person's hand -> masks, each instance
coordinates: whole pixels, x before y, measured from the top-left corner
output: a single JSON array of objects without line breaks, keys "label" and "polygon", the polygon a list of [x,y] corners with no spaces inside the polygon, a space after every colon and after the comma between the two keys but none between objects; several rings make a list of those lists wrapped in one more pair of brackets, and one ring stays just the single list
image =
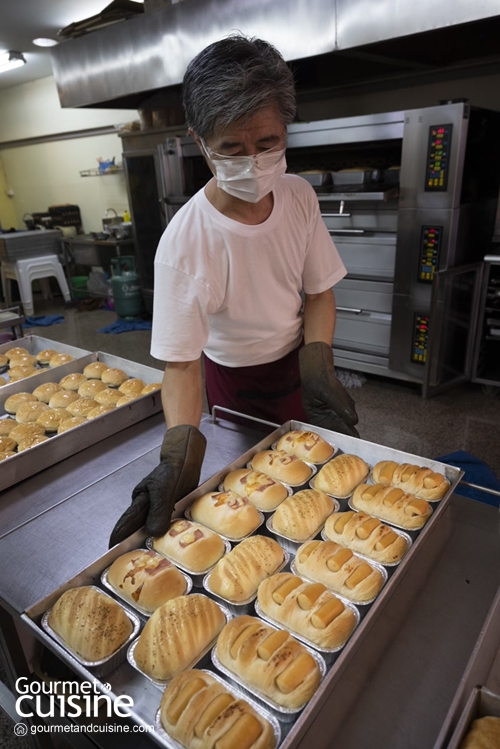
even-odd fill
[{"label": "person's hand", "polygon": [[302,402],[308,419],[313,425],[359,438],[355,425],[358,421],[354,400],[350,396],[335,375],[332,347],[323,342],[313,342],[304,346],[299,353]]},{"label": "person's hand", "polygon": [[179,425],[168,430],[163,440],[160,455],[160,464],[133,489],[132,496],[132,503],[120,518],[112,531],[109,544],[110,548],[120,542],[145,525],[148,533],[155,536],[161,536],[167,531],[175,503],[198,486],[206,445],[206,438],[196,427],[188,425]]}]

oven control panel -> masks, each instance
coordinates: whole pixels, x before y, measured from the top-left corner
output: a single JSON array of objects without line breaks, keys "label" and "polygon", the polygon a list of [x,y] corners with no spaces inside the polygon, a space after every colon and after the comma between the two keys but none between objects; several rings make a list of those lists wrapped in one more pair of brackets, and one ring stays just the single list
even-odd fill
[{"label": "oven control panel", "polygon": [[416,313],[414,317],[413,338],[411,360],[414,363],[425,365],[426,360],[428,339],[429,321],[429,315]]},{"label": "oven control panel", "polygon": [[452,123],[443,125],[433,126],[429,127],[428,148],[426,170],[426,179],[424,188],[426,192],[443,192],[447,190],[447,186],[450,158],[452,127]]},{"label": "oven control panel", "polygon": [[441,249],[443,226],[422,226],[421,235],[418,274],[417,281],[421,283],[432,283],[433,277],[439,266],[439,260]]}]

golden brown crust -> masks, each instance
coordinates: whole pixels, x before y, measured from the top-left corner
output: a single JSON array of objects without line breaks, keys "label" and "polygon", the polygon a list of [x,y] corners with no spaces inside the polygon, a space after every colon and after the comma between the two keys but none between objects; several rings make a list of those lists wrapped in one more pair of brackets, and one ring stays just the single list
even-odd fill
[{"label": "golden brown crust", "polygon": [[153,551],[134,550],[122,555],[113,562],[108,572],[108,582],[124,597],[133,605],[137,605],[151,613],[157,608],[169,600],[185,594],[187,585],[184,577],[170,561]]},{"label": "golden brown crust", "polygon": [[257,535],[248,537],[232,549],[230,553],[221,558],[209,576],[209,583],[211,591],[226,600],[236,603],[240,603],[249,599],[256,593],[259,584],[267,577],[273,574],[283,564],[284,556],[283,550],[275,540],[267,537]]},{"label": "golden brown crust", "polygon": [[88,411],[86,415],[87,416],[87,420],[91,420],[111,412],[115,409],[115,405],[105,405],[99,404],[95,405],[95,400],[93,408]]},{"label": "golden brown crust", "polygon": [[22,355],[11,356],[9,362],[11,368],[28,366],[31,367],[36,367],[37,361],[36,357],[29,354],[20,354]]},{"label": "golden brown crust", "polygon": [[225,623],[225,617],[221,609],[212,599],[200,594],[192,594],[187,596],[181,596],[171,600],[156,609],[142,631],[135,649],[135,659],[138,667],[153,679],[162,681],[170,679],[179,672],[193,664],[218,635]]},{"label": "golden brown crust", "polygon": [[7,435],[0,435],[0,452],[14,451],[16,449],[17,443],[16,441]]},{"label": "golden brown crust", "polygon": [[398,464],[392,461],[381,461],[374,466],[373,473],[374,482],[401,488],[405,492],[427,500],[438,500],[443,498],[449,488],[450,483],[442,474],[435,472],[429,468],[406,463]]},{"label": "golden brown crust", "polygon": [[246,497],[241,497],[230,491],[225,492],[210,492],[196,499],[190,507],[191,516],[194,520],[231,539],[239,540],[249,535],[261,524],[261,516],[255,507],[250,503]]},{"label": "golden brown crust", "polygon": [[43,435],[37,435],[33,436],[27,437],[19,442],[17,449],[18,452],[21,452],[27,449],[29,449],[48,440],[49,438]]},{"label": "golden brown crust", "polygon": [[484,716],[473,721],[470,729],[460,746],[460,749],[498,749],[500,746],[500,717],[492,716]]},{"label": "golden brown crust", "polygon": [[19,424],[16,423],[16,427],[12,429],[9,436],[18,444],[23,440],[29,437],[42,436],[45,434],[45,429],[42,425],[37,423]]},{"label": "golden brown crust", "polygon": [[[355,512],[351,511],[344,513],[332,513],[325,523],[324,532],[328,539],[362,554],[381,564],[393,564],[400,561],[407,551],[408,544],[405,538],[386,525],[363,512]],[[339,530],[335,527],[337,523]],[[346,524],[342,525],[346,519]]]},{"label": "golden brown crust", "polygon": [[[332,541],[310,541],[303,544],[297,551],[295,559],[295,566],[298,574],[317,582],[323,583],[331,590],[352,601],[364,602],[371,601],[380,591],[384,582],[381,572],[365,561],[356,556],[349,550]],[[362,579],[358,581],[360,575]]]},{"label": "golden brown crust", "polygon": [[251,464],[254,469],[262,472],[277,480],[293,486],[298,486],[305,483],[312,475],[311,468],[304,462],[293,455],[289,455],[281,450],[265,450],[257,453],[252,459]]},{"label": "golden brown crust", "polygon": [[75,357],[69,354],[62,353],[58,353],[49,360],[49,367],[52,368],[74,361]]},{"label": "golden brown crust", "polygon": [[334,496],[343,497],[348,496],[353,490],[369,473],[369,467],[365,461],[357,456],[349,454],[343,454],[337,456],[321,468],[314,480],[314,487]]},{"label": "golden brown crust", "polygon": [[379,518],[395,524],[409,530],[414,530],[423,527],[432,514],[432,509],[428,502],[411,494],[407,494],[400,488],[378,484],[373,485],[363,484],[356,489],[352,498],[352,504],[357,509]]},{"label": "golden brown crust", "polygon": [[70,416],[66,409],[58,408],[60,409],[50,408],[38,417],[36,424],[41,425],[48,433],[56,432],[61,423]]},{"label": "golden brown crust", "polygon": [[143,380],[139,378],[130,378],[121,384],[118,389],[124,395],[132,395],[137,397],[141,395],[144,388],[145,384]]},{"label": "golden brown crust", "polygon": [[101,391],[107,389],[106,384],[102,380],[96,379],[87,379],[78,387],[78,393],[80,397],[93,399],[96,394]]},{"label": "golden brown crust", "polygon": [[48,364],[52,357],[58,354],[57,350],[49,349],[45,349],[36,354],[36,358],[39,364],[44,365]]},{"label": "golden brown crust", "polygon": [[32,401],[26,401],[19,406],[16,412],[16,421],[21,424],[36,422],[39,416],[45,411],[49,409],[48,405],[37,400]]},{"label": "golden brown crust", "polygon": [[52,408],[66,408],[72,403],[78,400],[80,397],[77,392],[61,389],[52,395],[49,400],[49,406]]},{"label": "golden brown crust", "polygon": [[225,554],[225,546],[221,537],[208,528],[186,519],[180,519],[172,522],[167,532],[164,536],[152,539],[154,548],[193,573],[203,572],[211,568]]},{"label": "golden brown crust", "polygon": [[82,424],[86,422],[85,418],[81,416],[75,416],[64,420],[58,428],[57,430],[57,434],[61,434]]},{"label": "golden brown crust", "polygon": [[294,455],[303,460],[310,463],[322,463],[332,458],[335,449],[329,444],[319,435],[314,432],[305,430],[292,430],[280,438],[277,445],[277,449],[285,451],[287,454]]},{"label": "golden brown crust", "polygon": [[160,383],[153,383],[146,385],[141,392],[141,395],[144,395],[149,394],[158,390],[161,390],[162,384]]},{"label": "golden brown crust", "polygon": [[76,400],[68,404],[66,409],[70,415],[74,416],[81,416],[86,417],[89,412],[98,405],[92,398],[78,397]]},{"label": "golden brown crust", "polygon": [[228,689],[208,673],[198,670],[188,670],[175,676],[164,691],[160,707],[160,719],[163,727],[169,735],[187,749],[207,749],[212,746],[216,749],[275,749],[275,740],[274,733],[270,724],[244,700],[235,698]]},{"label": "golden brown crust", "polygon": [[18,381],[32,376],[37,374],[39,370],[32,366],[28,365],[21,365],[10,368],[7,373],[11,382]]},{"label": "golden brown crust", "polygon": [[0,435],[4,436],[8,436],[12,430],[16,427],[17,423],[14,419],[8,417],[0,419]]},{"label": "golden brown crust", "polygon": [[102,372],[101,377],[102,381],[109,387],[118,387],[124,382],[128,379],[128,375],[122,370],[118,368],[108,368]]},{"label": "golden brown crust", "polygon": [[62,388],[68,390],[77,391],[82,384],[88,380],[83,373],[70,373],[62,378],[59,383]]},{"label": "golden brown crust", "polygon": [[97,361],[89,364],[84,368],[83,373],[87,378],[92,379],[101,379],[102,373],[108,369],[108,365]]},{"label": "golden brown crust", "polygon": [[4,404],[4,409],[7,413],[11,414],[15,414],[22,403],[28,401],[36,401],[35,397],[32,393],[28,392],[19,392],[8,397]]},{"label": "golden brown crust", "polygon": [[53,382],[50,382],[42,384],[33,390],[33,396],[35,396],[37,400],[48,404],[52,395],[62,390],[61,385],[57,383]]},{"label": "golden brown crust", "polygon": [[122,395],[116,403],[116,407],[119,407],[127,405],[137,400],[139,396],[127,395]]},{"label": "golden brown crust", "polygon": [[1,387],[7,384],[7,380],[2,376],[0,376],[0,387]]},{"label": "golden brown crust", "polygon": [[237,469],[232,471],[225,477],[223,486],[225,491],[233,491],[241,497],[247,497],[250,502],[258,509],[265,512],[274,510],[288,495],[288,491],[285,486],[263,473],[250,469]]},{"label": "golden brown crust", "polygon": [[306,489],[299,492],[284,500],[274,513],[272,522],[274,530],[282,535],[295,541],[303,541],[314,535],[319,531],[327,517],[331,514],[334,508],[333,500],[324,493],[318,490]]},{"label": "golden brown crust", "polygon": [[[317,662],[298,641],[289,634],[281,631],[276,638],[276,630],[260,620],[250,616],[238,616],[227,623],[220,634],[216,646],[218,658],[223,665],[247,684],[254,687],[275,703],[289,709],[299,709],[311,699],[320,683],[321,675]],[[272,637],[275,642],[266,646],[266,640]]]},{"label": "golden brown crust", "polygon": [[99,405],[112,406],[116,406],[117,402],[122,396],[118,390],[111,388],[106,387],[106,388],[96,393],[94,399]]},{"label": "golden brown crust", "polygon": [[6,451],[4,452],[0,452],[0,461],[2,461],[6,459],[15,455],[16,455],[16,452],[12,451]]},{"label": "golden brown crust", "polygon": [[[304,608],[301,596],[307,596],[315,584],[305,582],[291,573],[278,573],[263,581],[260,585],[258,591],[258,600],[260,607],[264,613],[277,623],[298,634],[324,649],[338,648],[344,644],[351,634],[356,624],[356,619],[352,610],[344,605],[336,596],[324,587],[318,596],[311,596],[315,599],[308,608]],[[323,622],[321,618],[331,601],[339,603],[333,612]],[[283,597],[279,595],[280,588],[285,593]],[[323,625],[327,622],[326,626],[318,626],[321,620]]]},{"label": "golden brown crust", "polygon": [[4,352],[9,362],[12,357],[24,355],[29,355],[29,351],[26,348],[22,347],[13,347]]},{"label": "golden brown crust", "polygon": [[83,659],[89,661],[99,661],[111,655],[126,642],[133,629],[131,622],[120,605],[112,599],[94,588],[84,586],[71,589],[62,594],[51,610],[49,617],[49,625],[65,642],[67,646]]}]

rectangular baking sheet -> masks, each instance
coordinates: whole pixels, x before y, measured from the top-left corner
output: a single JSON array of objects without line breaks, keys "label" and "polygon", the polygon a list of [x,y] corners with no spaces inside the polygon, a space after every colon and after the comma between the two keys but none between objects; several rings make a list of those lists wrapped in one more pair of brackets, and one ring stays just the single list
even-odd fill
[{"label": "rectangular baking sheet", "polygon": [[[90,421],[86,422],[63,434],[50,436],[48,440],[3,461],[0,473],[0,491],[5,489],[27,478],[128,427],[161,411],[162,407],[160,390],[153,392]],[[41,368],[39,374],[4,386],[0,388],[0,418],[7,416],[3,405],[9,396],[19,392],[32,391],[41,384],[54,381],[59,382],[65,375],[76,372],[83,372],[84,367],[95,361],[102,361],[110,367],[117,367],[124,370],[130,377],[140,377],[146,384],[161,382],[163,375],[162,371],[102,352],[88,352],[78,349],[73,350],[82,354],[73,361],[55,368]],[[15,342],[23,345],[22,341],[28,342],[33,350],[43,350],[51,341],[30,336],[29,339],[19,339]],[[64,351],[69,349],[64,344]]]}]

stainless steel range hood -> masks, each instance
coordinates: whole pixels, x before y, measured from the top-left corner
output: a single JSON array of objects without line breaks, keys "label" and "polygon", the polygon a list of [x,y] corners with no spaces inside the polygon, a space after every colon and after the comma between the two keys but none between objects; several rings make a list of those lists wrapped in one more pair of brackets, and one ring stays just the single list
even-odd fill
[{"label": "stainless steel range hood", "polygon": [[[151,92],[179,85],[189,61],[208,44],[235,30],[271,41],[289,62],[322,57],[332,53],[349,54],[349,50],[367,54],[371,62],[394,63],[394,54],[403,68],[412,66],[397,49],[390,52],[379,46],[391,40],[453,28],[474,29],[478,21],[488,25],[488,19],[500,18],[499,0],[444,0],[439,4],[432,0],[413,3],[408,0],[185,0],[60,44],[51,51],[53,69],[62,107],[99,106],[135,107]],[[435,52],[424,44],[421,51],[426,65],[425,53]],[[484,36],[482,28],[477,30],[479,47],[486,54],[479,43],[479,35]]]}]

